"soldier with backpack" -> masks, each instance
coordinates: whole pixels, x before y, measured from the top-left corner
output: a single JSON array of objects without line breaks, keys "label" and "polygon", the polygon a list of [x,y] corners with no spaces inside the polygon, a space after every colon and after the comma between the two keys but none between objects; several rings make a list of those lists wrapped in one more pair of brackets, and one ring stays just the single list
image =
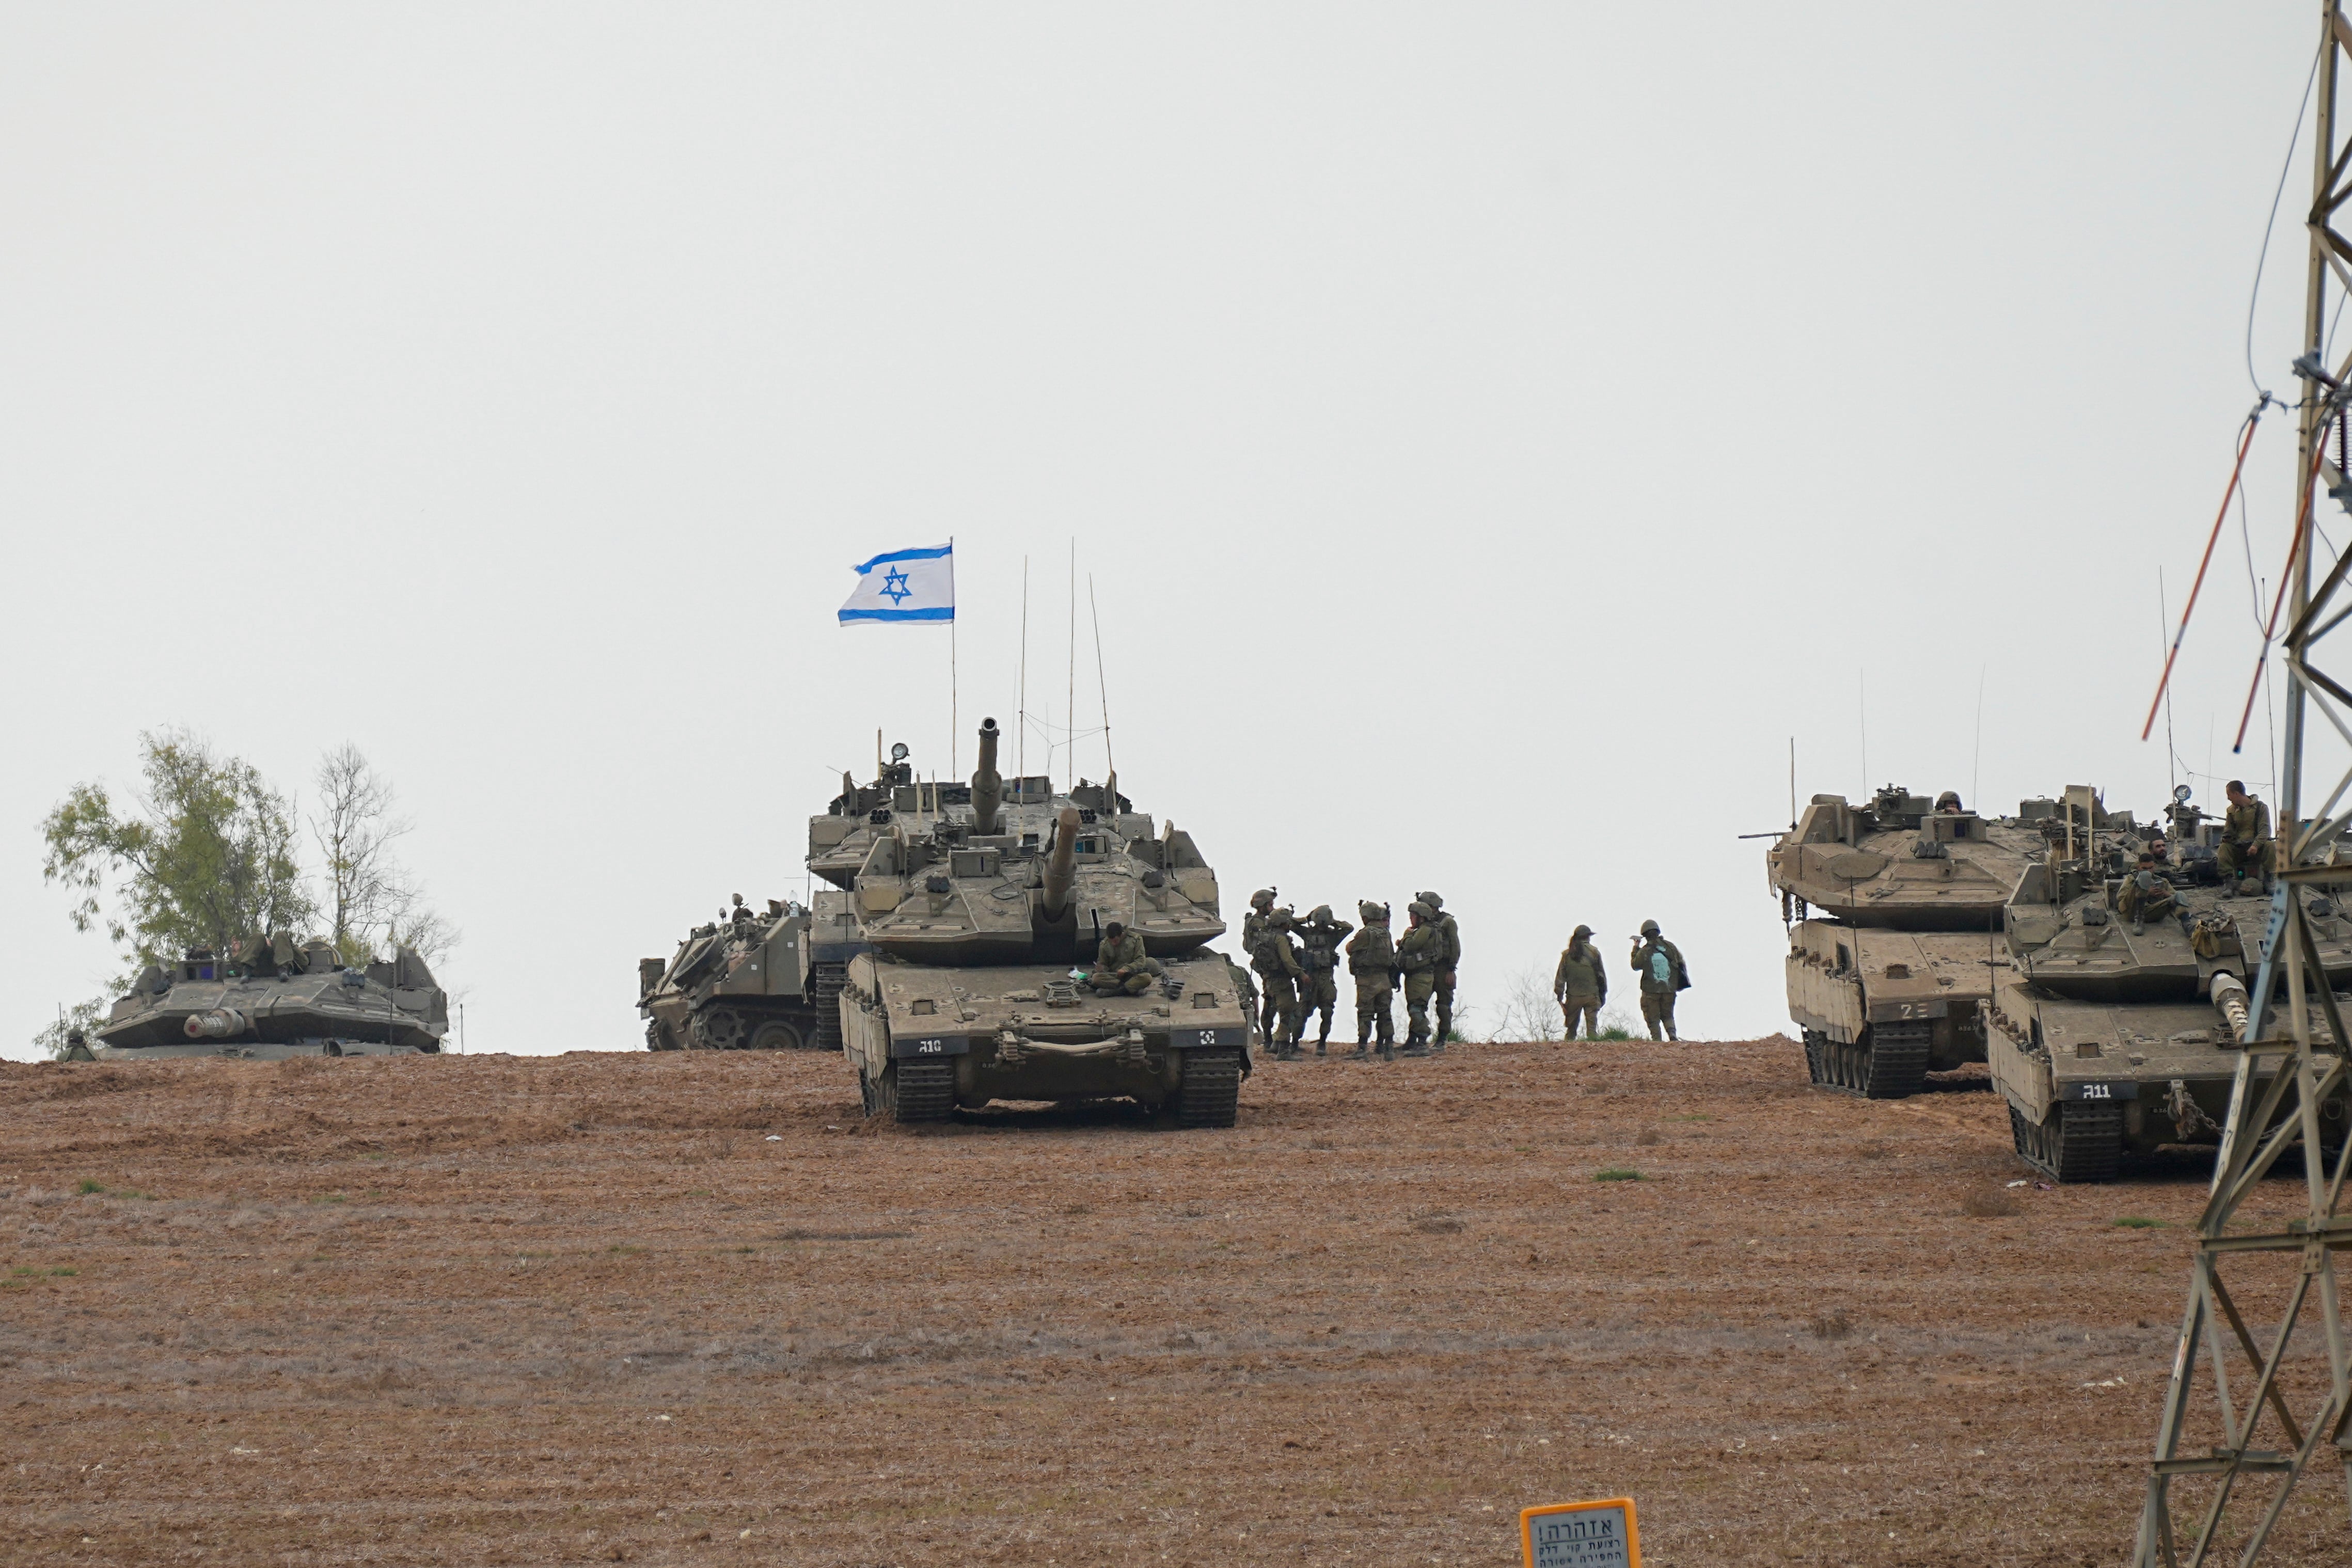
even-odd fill
[{"label": "soldier with backpack", "polygon": [[1653,1040],[1678,1040],[1674,1013],[1676,995],[1691,984],[1684,959],[1677,947],[1663,936],[1658,922],[1653,919],[1643,921],[1631,963],[1639,977],[1643,1014]]},{"label": "soldier with backpack", "polygon": [[1436,961],[1432,989],[1436,1017],[1433,1048],[1442,1051],[1452,1030],[1457,966],[1461,954],[1459,932],[1454,916],[1444,912],[1444,900],[1435,892],[1423,891],[1416,897],[1430,909],[1430,923],[1436,928]]}]

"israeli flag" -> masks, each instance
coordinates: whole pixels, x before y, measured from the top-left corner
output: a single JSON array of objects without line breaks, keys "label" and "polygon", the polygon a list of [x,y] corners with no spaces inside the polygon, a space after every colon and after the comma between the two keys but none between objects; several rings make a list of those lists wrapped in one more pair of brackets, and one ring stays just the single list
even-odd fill
[{"label": "israeli flag", "polygon": [[855,568],[859,576],[859,584],[837,614],[842,625],[861,622],[946,622],[954,621],[956,602],[951,544],[936,548],[903,549],[877,555]]}]

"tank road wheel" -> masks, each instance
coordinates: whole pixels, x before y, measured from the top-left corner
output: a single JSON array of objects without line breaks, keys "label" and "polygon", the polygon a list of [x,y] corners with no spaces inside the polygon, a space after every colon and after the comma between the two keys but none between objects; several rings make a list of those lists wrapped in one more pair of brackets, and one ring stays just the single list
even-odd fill
[{"label": "tank road wheel", "polygon": [[943,1122],[949,1118],[954,1100],[954,1069],[951,1061],[898,1061],[886,1071],[885,1081],[895,1121],[902,1124]]},{"label": "tank road wheel", "polygon": [[839,998],[845,983],[845,964],[819,964],[812,967],[812,988],[816,1013],[814,1044],[816,1049],[839,1052],[844,1046],[839,1010]]},{"label": "tank road wheel", "polygon": [[647,1050],[656,1051],[668,1051],[681,1049],[666,1024],[656,1019],[647,1021],[646,1034]]},{"label": "tank road wheel", "polygon": [[2119,1104],[2062,1102],[2053,1106],[2051,1117],[2039,1124],[2028,1122],[2013,1105],[2010,1108],[2016,1153],[2030,1165],[2061,1184],[2114,1181],[2119,1172],[2122,1140],[2122,1109]]},{"label": "tank road wheel", "polygon": [[1856,1090],[1868,1099],[1897,1099],[1916,1094],[1923,1088],[1932,1040],[1932,1025],[1926,1022],[1874,1025],[1869,1030],[1867,1054],[1861,1064],[1863,1071]]},{"label": "tank road wheel", "polygon": [[1231,1051],[1192,1051],[1185,1052],[1178,1099],[1178,1122],[1181,1128],[1229,1128],[1235,1125],[1238,1091],[1241,1076],[1239,1053]]},{"label": "tank road wheel", "polygon": [[689,1040],[694,1049],[720,1051],[739,1049],[743,1045],[746,1030],[742,1017],[731,1008],[713,1008],[698,1011],[691,1015],[688,1025]]},{"label": "tank road wheel", "polygon": [[751,1034],[749,1043],[749,1049],[762,1051],[782,1051],[801,1049],[803,1042],[800,1030],[790,1020],[772,1019],[761,1022]]}]

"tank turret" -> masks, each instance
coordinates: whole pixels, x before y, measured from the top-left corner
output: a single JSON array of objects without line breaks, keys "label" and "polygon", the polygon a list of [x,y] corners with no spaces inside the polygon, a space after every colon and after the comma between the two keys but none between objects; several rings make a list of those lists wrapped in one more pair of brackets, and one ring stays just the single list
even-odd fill
[{"label": "tank turret", "polygon": [[93,1032],[97,1044],[89,1053],[101,1059],[131,1060],[194,1055],[282,1060],[289,1057],[439,1053],[448,1028],[447,998],[419,954],[399,946],[391,961],[347,965],[332,943],[279,932],[248,936],[222,956],[204,947],[190,948],[176,965],[148,964]]}]

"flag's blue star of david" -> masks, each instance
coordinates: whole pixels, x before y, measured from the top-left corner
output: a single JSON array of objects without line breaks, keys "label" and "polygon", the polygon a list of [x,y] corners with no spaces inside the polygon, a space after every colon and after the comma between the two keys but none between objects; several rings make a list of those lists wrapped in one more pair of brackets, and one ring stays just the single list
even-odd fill
[{"label": "flag's blue star of david", "polygon": [[912,595],[906,574],[901,570],[892,569],[886,576],[885,583],[879,591],[880,594],[891,600],[895,607]]}]

